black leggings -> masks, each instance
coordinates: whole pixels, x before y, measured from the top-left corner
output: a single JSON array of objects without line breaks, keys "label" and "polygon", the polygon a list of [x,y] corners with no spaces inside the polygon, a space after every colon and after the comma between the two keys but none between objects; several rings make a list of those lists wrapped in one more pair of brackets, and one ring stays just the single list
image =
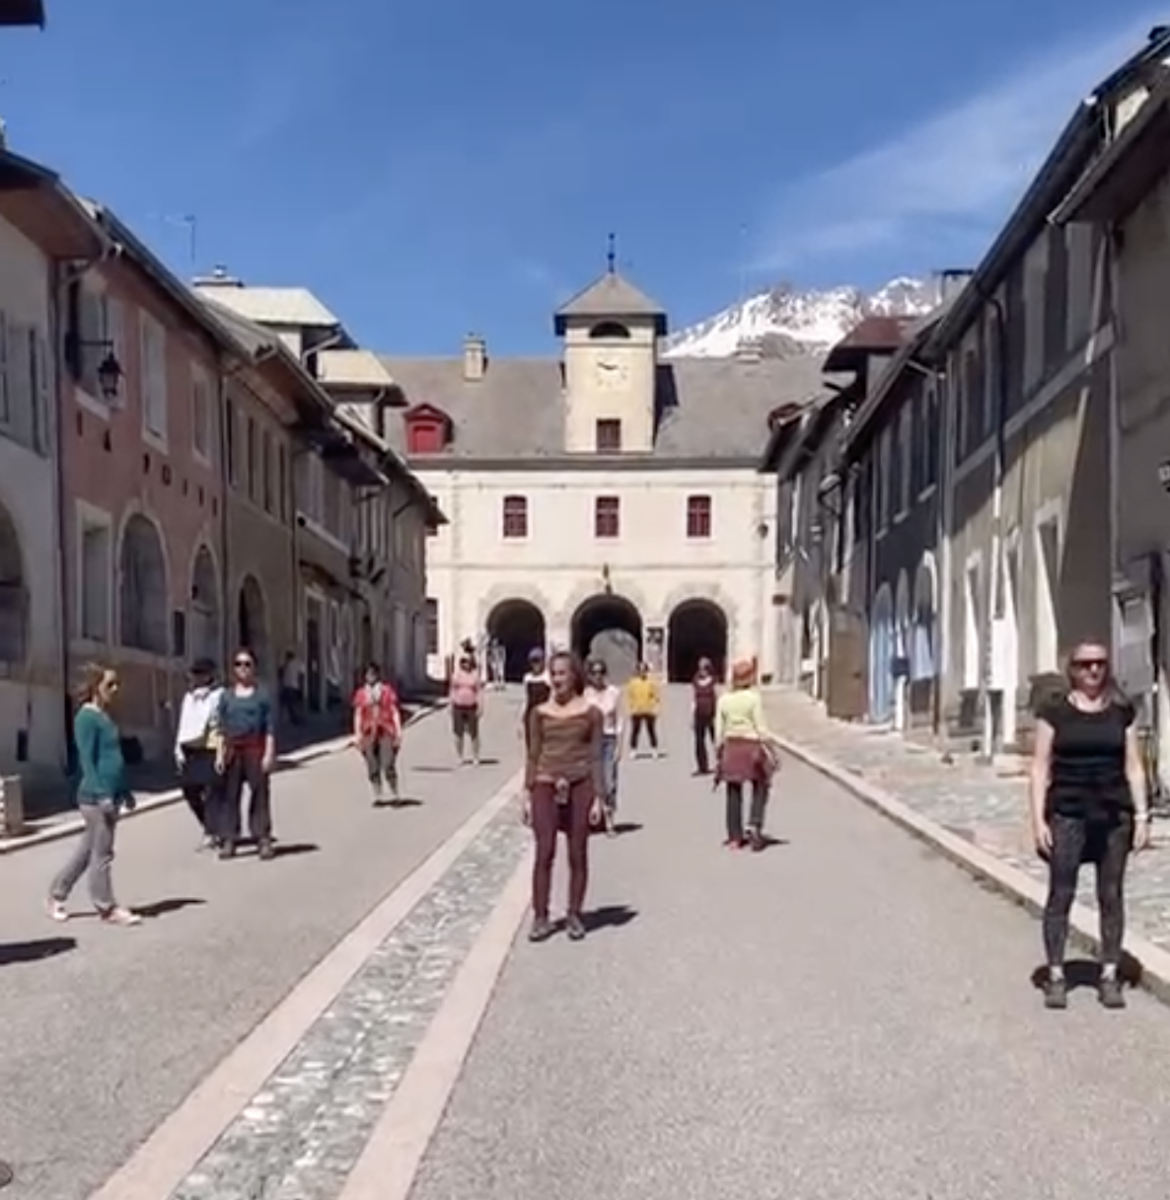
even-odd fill
[{"label": "black leggings", "polygon": [[1114,967],[1120,963],[1124,931],[1124,876],[1133,841],[1134,830],[1132,817],[1127,814],[1101,819],[1086,819],[1055,814],[1050,819],[1052,849],[1049,857],[1050,875],[1049,891],[1043,917],[1043,935],[1048,964],[1059,967],[1064,961],[1069,925],[1069,913],[1075,898],[1080,864],[1090,860],[1096,868],[1096,888],[1100,923],[1101,961]]}]

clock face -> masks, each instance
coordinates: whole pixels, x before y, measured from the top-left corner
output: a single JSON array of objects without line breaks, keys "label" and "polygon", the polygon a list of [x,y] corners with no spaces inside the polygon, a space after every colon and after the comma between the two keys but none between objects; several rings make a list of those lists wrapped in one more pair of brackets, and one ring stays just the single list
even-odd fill
[{"label": "clock face", "polygon": [[595,374],[597,383],[600,388],[611,390],[623,388],[627,385],[629,374],[627,365],[619,361],[606,358],[602,358],[597,361]]}]

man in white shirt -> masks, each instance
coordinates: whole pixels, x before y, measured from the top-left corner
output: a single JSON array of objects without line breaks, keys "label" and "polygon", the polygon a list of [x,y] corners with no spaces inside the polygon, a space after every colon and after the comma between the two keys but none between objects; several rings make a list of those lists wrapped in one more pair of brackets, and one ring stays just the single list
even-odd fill
[{"label": "man in white shirt", "polygon": [[212,832],[212,791],[220,785],[220,777],[216,770],[215,721],[223,689],[216,684],[215,664],[209,659],[203,658],[195,662],[190,669],[188,689],[182,700],[174,748],[175,760],[184,797],[203,832],[203,845],[208,848],[214,847],[216,840]]}]

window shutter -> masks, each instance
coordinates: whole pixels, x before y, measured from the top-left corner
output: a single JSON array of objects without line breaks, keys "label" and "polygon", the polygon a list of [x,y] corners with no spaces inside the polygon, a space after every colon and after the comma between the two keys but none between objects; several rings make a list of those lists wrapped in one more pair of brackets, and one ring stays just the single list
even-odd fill
[{"label": "window shutter", "polygon": [[[124,309],[122,303],[116,298],[106,294],[103,298],[102,315],[103,341],[110,343],[97,351],[97,360],[100,364],[106,355],[112,353],[125,375],[126,371],[126,351],[124,331]],[[124,378],[117,395],[108,402],[112,407],[124,406],[126,393]]]},{"label": "window shutter", "polygon": [[31,445],[33,429],[33,415],[34,391],[32,375],[34,367],[30,359],[30,330],[26,326],[10,323],[7,330],[8,384],[10,411],[9,420],[16,437],[25,445]]},{"label": "window shutter", "polygon": [[8,426],[12,420],[8,359],[8,323],[6,314],[0,310],[0,425]]}]

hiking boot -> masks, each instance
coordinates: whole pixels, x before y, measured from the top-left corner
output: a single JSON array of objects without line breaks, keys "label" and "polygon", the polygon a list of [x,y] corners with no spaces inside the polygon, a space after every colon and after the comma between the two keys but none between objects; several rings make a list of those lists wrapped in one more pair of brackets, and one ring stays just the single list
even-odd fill
[{"label": "hiking boot", "polygon": [[1067,983],[1063,975],[1059,976],[1050,975],[1046,980],[1043,987],[1044,1003],[1045,1008],[1052,1010],[1065,1010],[1068,1006],[1068,992]]},{"label": "hiking boot", "polygon": [[1105,1008],[1113,1010],[1124,1009],[1127,1004],[1121,980],[1115,973],[1102,976],[1098,986],[1098,996],[1100,1004]]},{"label": "hiking boot", "polygon": [[528,942],[537,943],[547,941],[554,931],[551,921],[546,917],[536,917],[533,921],[528,934]]}]

